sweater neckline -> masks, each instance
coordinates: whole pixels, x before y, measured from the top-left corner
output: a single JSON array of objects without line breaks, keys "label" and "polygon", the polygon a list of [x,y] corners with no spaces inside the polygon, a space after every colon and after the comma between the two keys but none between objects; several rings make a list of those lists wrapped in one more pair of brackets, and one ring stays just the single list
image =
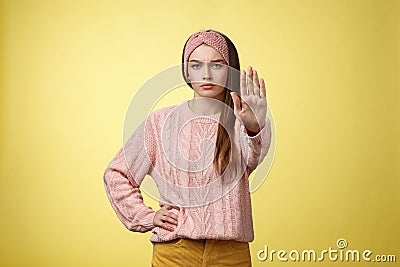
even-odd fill
[{"label": "sweater neckline", "polygon": [[209,119],[214,121],[218,121],[221,114],[221,112],[219,112],[215,114],[209,115],[205,115],[199,114],[193,111],[189,106],[189,101],[191,100],[185,100],[182,106],[183,106],[183,109],[190,117],[195,118],[193,117],[200,118]]}]

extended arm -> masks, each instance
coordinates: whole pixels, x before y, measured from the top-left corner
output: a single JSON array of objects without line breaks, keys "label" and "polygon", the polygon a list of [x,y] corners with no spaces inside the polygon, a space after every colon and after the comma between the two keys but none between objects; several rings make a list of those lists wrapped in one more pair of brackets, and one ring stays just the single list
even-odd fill
[{"label": "extended arm", "polygon": [[270,120],[267,116],[266,119],[265,124],[258,133],[254,134],[245,133],[246,138],[246,142],[248,146],[247,155],[247,166],[250,173],[261,163],[267,154],[270,147],[271,141],[271,125]]},{"label": "extended arm", "polygon": [[271,141],[271,127],[269,118],[266,116],[267,110],[266,89],[264,80],[259,78],[257,72],[250,65],[247,69],[248,77],[246,77],[246,72],[243,70],[240,77],[240,90],[241,94],[240,98],[236,93],[231,92],[232,99],[234,103],[234,113],[241,123],[241,136],[242,134],[241,148],[247,159],[247,166],[249,173],[254,170],[257,166],[265,157],[269,149]]}]

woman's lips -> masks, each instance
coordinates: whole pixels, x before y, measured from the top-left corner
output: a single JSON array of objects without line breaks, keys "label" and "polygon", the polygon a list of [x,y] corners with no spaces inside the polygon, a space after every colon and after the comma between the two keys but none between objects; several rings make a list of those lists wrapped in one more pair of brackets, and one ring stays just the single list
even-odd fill
[{"label": "woman's lips", "polygon": [[200,86],[205,89],[210,89],[214,87],[214,84],[207,83],[209,84],[204,84]]}]

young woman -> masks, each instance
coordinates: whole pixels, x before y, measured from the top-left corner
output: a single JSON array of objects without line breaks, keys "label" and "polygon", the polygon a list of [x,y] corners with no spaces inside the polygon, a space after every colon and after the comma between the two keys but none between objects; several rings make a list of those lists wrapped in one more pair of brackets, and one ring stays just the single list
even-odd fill
[{"label": "young woman", "polygon": [[[185,43],[182,59],[182,73],[186,83],[193,89],[194,97],[178,105],[162,108],[151,113],[134,132],[112,160],[104,174],[105,188],[111,204],[122,223],[131,231],[142,232],[152,231],[151,241],[153,245],[152,266],[251,266],[249,244],[254,238],[251,203],[248,179],[249,175],[265,157],[270,146],[271,138],[270,121],[266,115],[267,111],[265,81],[259,78],[256,70],[249,66],[246,71],[241,71],[237,51],[231,40],[221,33],[212,30],[195,32]],[[146,174],[154,179],[160,194],[160,209],[156,211],[145,205],[139,188]]]}]

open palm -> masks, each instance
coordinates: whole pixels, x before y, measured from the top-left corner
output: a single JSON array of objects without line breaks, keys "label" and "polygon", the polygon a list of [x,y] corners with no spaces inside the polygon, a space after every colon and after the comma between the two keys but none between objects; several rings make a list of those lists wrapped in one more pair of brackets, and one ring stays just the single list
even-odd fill
[{"label": "open palm", "polygon": [[247,80],[246,77],[246,71],[242,70],[240,78],[240,88],[241,98],[235,93],[231,91],[231,96],[233,100],[234,104],[234,113],[237,118],[242,122],[248,131],[255,132],[259,132],[262,127],[264,126],[266,117],[267,107],[265,81],[259,78],[256,70],[253,70],[250,65],[247,69]]}]

